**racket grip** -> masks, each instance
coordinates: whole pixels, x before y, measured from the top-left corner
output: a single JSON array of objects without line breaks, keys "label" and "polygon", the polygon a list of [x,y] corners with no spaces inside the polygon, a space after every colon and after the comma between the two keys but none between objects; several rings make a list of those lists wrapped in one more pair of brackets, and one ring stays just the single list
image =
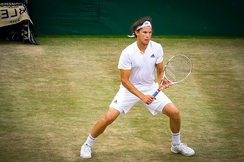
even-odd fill
[{"label": "racket grip", "polygon": [[156,97],[157,95],[160,91],[161,90],[157,89],[152,96]]},{"label": "racket grip", "polygon": [[[157,95],[160,91],[161,90],[157,89],[152,96],[156,97]],[[149,105],[148,103],[147,105]]]}]

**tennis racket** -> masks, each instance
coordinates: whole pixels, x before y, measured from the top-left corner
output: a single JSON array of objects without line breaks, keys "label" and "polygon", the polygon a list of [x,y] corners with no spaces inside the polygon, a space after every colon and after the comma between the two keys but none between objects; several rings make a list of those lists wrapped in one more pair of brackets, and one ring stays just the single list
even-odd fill
[{"label": "tennis racket", "polygon": [[169,59],[166,64],[164,68],[164,78],[160,84],[159,88],[157,89],[153,95],[155,98],[157,95],[163,88],[162,84],[165,79],[171,83],[171,84],[175,84],[181,82],[187,78],[190,74],[192,70],[193,65],[191,60],[186,56],[182,54],[177,54]]}]

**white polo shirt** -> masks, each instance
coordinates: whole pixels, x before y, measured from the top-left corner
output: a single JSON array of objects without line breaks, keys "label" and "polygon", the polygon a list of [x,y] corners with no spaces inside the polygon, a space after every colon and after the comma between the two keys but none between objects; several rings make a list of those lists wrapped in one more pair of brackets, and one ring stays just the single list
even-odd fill
[{"label": "white polo shirt", "polygon": [[132,84],[135,85],[149,85],[154,83],[155,76],[154,76],[156,64],[157,64],[163,61],[163,55],[164,55],[162,46],[160,44],[153,41],[150,41],[146,49],[145,53],[142,53],[139,49],[137,45],[137,42],[135,42],[125,48],[122,52],[119,61],[118,68],[120,69],[131,70],[131,74],[129,79]]}]

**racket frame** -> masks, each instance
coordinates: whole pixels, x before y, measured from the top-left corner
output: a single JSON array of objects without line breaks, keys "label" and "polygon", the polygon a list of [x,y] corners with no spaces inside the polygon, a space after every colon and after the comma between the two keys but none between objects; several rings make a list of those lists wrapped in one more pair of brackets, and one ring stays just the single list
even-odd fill
[{"label": "racket frame", "polygon": [[[158,89],[156,90],[152,96],[156,97],[159,92],[163,89],[163,86],[162,85],[165,79],[171,83],[171,84],[175,84],[181,82],[187,78],[190,74],[192,71],[193,66],[192,62],[189,57],[185,56],[187,55],[179,54],[175,54],[177,55],[172,56],[167,62],[165,65],[164,70],[164,74],[163,79],[160,84]],[[180,81],[174,82],[176,81],[171,81],[166,77],[165,72],[167,67],[169,63],[173,58],[178,57],[176,56],[181,56],[187,58],[191,65],[191,68],[189,72],[186,76],[186,77],[182,79]]]}]

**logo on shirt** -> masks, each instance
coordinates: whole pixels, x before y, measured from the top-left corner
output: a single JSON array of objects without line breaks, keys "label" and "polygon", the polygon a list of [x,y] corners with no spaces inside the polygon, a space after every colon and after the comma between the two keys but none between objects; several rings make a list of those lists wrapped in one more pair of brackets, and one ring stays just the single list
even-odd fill
[{"label": "logo on shirt", "polygon": [[117,104],[119,102],[116,100],[114,100],[113,103]]},{"label": "logo on shirt", "polygon": [[155,58],[155,55],[153,54],[149,57],[151,58]]}]

